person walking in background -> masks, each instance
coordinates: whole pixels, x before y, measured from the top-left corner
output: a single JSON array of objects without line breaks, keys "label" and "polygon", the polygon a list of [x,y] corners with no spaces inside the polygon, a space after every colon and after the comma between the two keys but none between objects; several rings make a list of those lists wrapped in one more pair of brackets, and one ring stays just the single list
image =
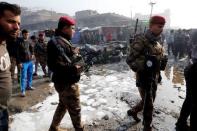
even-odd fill
[{"label": "person walking in background", "polygon": [[197,32],[194,32],[191,39],[191,45],[190,56],[189,54],[190,61],[189,65],[185,68],[184,73],[186,84],[186,97],[181,109],[179,118],[178,119],[176,125],[176,130],[179,131],[189,131],[190,129],[190,128],[187,123],[187,120],[190,115],[190,121],[191,131],[196,131],[197,128],[196,123],[197,115],[196,110],[197,112],[196,105],[196,96],[197,78]]},{"label": "person walking in background", "polygon": [[34,51],[36,59],[35,67],[35,71],[34,75],[37,75],[38,66],[39,62],[41,66],[44,74],[44,77],[47,77],[48,75],[46,68],[47,64],[47,41],[46,43],[44,33],[39,33],[38,41],[36,43],[34,49]]},{"label": "person walking in background", "polygon": [[174,32],[172,29],[169,34],[168,34],[166,38],[168,49],[167,47],[168,51],[167,49],[168,52],[168,55],[171,55],[171,51],[173,54],[174,40]]},{"label": "person walking in background", "polygon": [[21,96],[24,97],[25,95],[25,93],[26,89],[31,90],[35,89],[32,86],[33,67],[33,64],[32,59],[34,58],[34,54],[33,47],[32,48],[31,44],[29,40],[28,41],[29,33],[26,29],[22,30],[22,39],[21,37],[18,44],[17,55],[17,64],[18,62],[20,69],[21,67],[21,76],[20,80]]}]

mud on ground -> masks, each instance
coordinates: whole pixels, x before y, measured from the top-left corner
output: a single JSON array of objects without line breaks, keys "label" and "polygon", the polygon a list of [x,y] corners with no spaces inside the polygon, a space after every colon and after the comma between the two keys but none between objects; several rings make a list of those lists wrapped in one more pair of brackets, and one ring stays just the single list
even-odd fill
[{"label": "mud on ground", "polygon": [[13,92],[11,99],[9,103],[9,111],[11,115],[13,114],[20,113],[24,111],[28,111],[32,106],[36,105],[36,104],[45,100],[47,96],[52,95],[54,91],[54,88],[49,85],[50,84],[48,79],[46,78],[44,79],[38,79],[34,80],[33,87],[36,89],[32,90],[27,90],[26,93],[26,97],[22,97],[19,95],[21,95],[19,87],[17,86],[14,87]]}]

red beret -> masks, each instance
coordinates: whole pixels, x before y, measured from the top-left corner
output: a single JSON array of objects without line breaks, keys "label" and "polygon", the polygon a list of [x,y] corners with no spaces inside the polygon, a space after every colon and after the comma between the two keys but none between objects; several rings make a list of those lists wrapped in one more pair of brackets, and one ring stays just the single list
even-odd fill
[{"label": "red beret", "polygon": [[164,25],[166,22],[164,17],[160,16],[152,16],[150,19],[150,24],[159,24]]},{"label": "red beret", "polygon": [[75,25],[76,23],[76,22],[73,18],[66,16],[62,16],[61,18],[60,16],[59,22],[60,24],[60,22],[63,23],[65,22],[66,25]]},{"label": "red beret", "polygon": [[44,36],[44,33],[43,32],[39,32],[39,36]]}]

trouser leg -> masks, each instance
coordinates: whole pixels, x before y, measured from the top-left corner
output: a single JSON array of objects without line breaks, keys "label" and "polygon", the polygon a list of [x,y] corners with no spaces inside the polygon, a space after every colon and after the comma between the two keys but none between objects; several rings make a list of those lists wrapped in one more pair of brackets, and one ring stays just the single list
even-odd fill
[{"label": "trouser leg", "polygon": [[30,87],[32,87],[32,83],[33,73],[33,64],[31,60],[28,64],[27,73],[27,85],[28,89]]},{"label": "trouser leg", "polygon": [[26,89],[26,85],[27,73],[28,64],[27,63],[23,63],[22,66],[21,71],[21,75],[20,78],[21,76],[20,81],[21,92],[25,92]]},{"label": "trouser leg", "polygon": [[9,126],[9,117],[7,109],[0,109],[0,131],[8,131],[8,126],[9,128],[8,124]]},{"label": "trouser leg", "polygon": [[138,87],[138,90],[141,97],[141,101],[135,105],[132,109],[132,111],[137,113],[143,110],[144,101],[145,95],[145,89],[144,89],[140,87]]}]

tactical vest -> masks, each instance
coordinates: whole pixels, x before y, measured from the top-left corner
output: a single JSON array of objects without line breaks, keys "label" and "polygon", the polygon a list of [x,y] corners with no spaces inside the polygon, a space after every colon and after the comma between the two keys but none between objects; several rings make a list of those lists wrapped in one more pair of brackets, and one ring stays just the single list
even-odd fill
[{"label": "tactical vest", "polygon": [[156,42],[151,42],[143,35],[137,35],[132,43],[130,44],[129,53],[126,61],[127,63],[134,72],[138,72],[144,70],[144,67],[146,59],[146,55],[155,55],[159,61],[161,60],[164,54],[164,50],[162,46],[159,42],[155,41]]}]

